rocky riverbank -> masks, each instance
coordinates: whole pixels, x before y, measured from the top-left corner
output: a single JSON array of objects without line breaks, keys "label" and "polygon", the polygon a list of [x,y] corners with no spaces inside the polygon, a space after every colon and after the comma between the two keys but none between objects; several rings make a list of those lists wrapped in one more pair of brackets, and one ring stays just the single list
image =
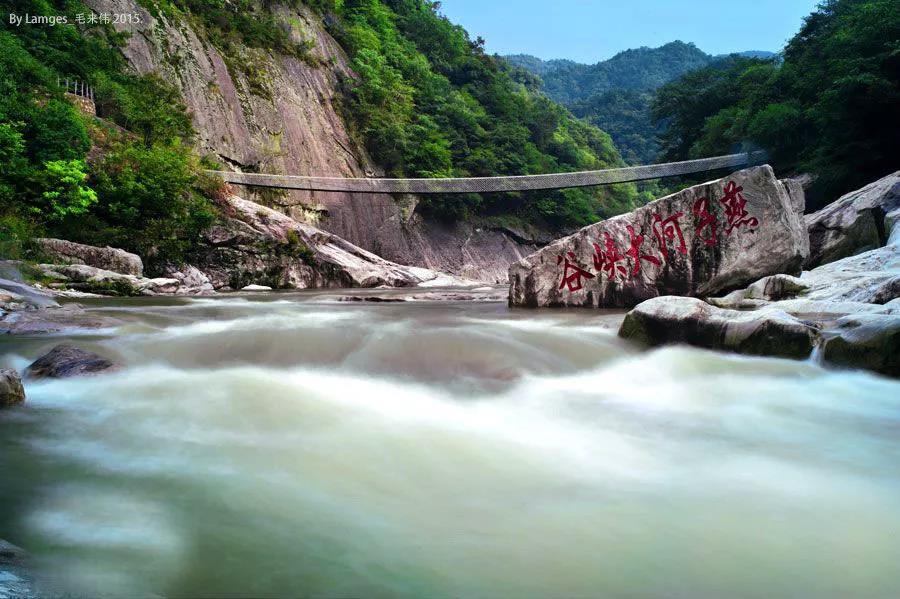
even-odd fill
[{"label": "rocky riverbank", "polygon": [[846,195],[817,213],[806,216],[812,249],[807,264],[821,264],[797,277],[784,274],[766,276],[743,288],[724,296],[701,299],[682,297],[658,297],[640,304],[627,315],[620,331],[620,336],[651,345],[682,342],[703,347],[751,354],[804,358],[811,356],[833,365],[868,369],[890,376],[900,376],[900,226],[900,173],[894,173],[864,188]]}]

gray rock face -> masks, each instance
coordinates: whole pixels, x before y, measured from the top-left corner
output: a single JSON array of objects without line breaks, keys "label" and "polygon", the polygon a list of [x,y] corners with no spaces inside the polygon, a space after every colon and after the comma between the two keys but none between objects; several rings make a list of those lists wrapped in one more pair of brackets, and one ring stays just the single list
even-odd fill
[{"label": "gray rock face", "polygon": [[34,241],[40,246],[42,252],[55,263],[85,265],[113,272],[140,277],[143,275],[143,264],[141,258],[137,255],[120,249],[109,247],[97,247],[54,238],[41,238]]},{"label": "gray rock face", "polygon": [[214,292],[214,288],[208,276],[193,265],[186,264],[179,267],[170,267],[166,273],[167,277],[179,281],[179,286],[175,293],[181,295],[207,295]]},{"label": "gray rock face", "polygon": [[889,236],[892,220],[885,216],[900,209],[900,170],[856,191],[848,193],[819,211],[804,217],[810,240],[810,253],[805,266],[811,268],[868,250],[885,245]]},{"label": "gray rock face", "polygon": [[51,351],[34,361],[25,371],[27,376],[34,378],[66,378],[76,376],[91,375],[116,369],[117,365],[113,362],[95,353],[84,350],[68,344],[61,344],[54,347]]},{"label": "gray rock face", "polygon": [[25,400],[25,394],[21,379],[16,371],[11,369],[0,369],[0,409],[22,404]]},{"label": "gray rock face", "polygon": [[793,358],[804,358],[810,354],[817,336],[816,329],[782,311],[774,309],[746,312],[717,308],[697,298],[664,296],[648,300],[640,304],[626,315],[619,332],[621,337],[653,346],[674,343],[684,343],[701,347],[755,355],[763,355]]},{"label": "gray rock face", "polygon": [[808,240],[798,212],[802,190],[798,185],[787,186],[776,179],[769,165],[741,170],[725,178],[689,188],[655,201],[635,211],[584,228],[513,264],[509,271],[510,305],[532,307],[552,306],[631,307],[645,300],[662,295],[705,296],[743,286],[763,276],[779,273],[798,273],[808,251]]},{"label": "gray rock face", "polygon": [[405,287],[429,284],[466,285],[466,281],[424,268],[405,266],[384,259],[332,234],[294,220],[280,212],[232,195],[227,200],[232,216],[219,222],[203,235],[207,246],[192,260],[208,277],[215,288],[243,289],[250,284],[278,288],[374,287],[378,286]]},{"label": "gray rock face", "polygon": [[[131,67],[140,74],[155,73],[179,87],[197,129],[199,153],[217,155],[230,169],[281,174],[357,177],[384,173],[356,142],[335,108],[340,103],[340,78],[355,77],[339,44],[328,33],[319,16],[306,6],[278,9],[295,39],[312,41],[312,64],[287,56],[273,56],[261,50],[233,44],[229,60],[205,40],[207,36],[190,21],[172,21],[151,15],[138,0],[87,0],[87,5],[97,13],[138,13],[141,23],[114,24],[115,29],[131,33],[122,50]],[[412,264],[482,281],[505,282],[509,264],[537,248],[496,230],[479,230],[471,225],[445,226],[423,220],[416,212],[416,197],[396,198],[382,195],[292,191],[274,200],[292,217],[340,236],[353,244],[397,263]],[[253,79],[240,69],[241,64],[253,64]]]}]

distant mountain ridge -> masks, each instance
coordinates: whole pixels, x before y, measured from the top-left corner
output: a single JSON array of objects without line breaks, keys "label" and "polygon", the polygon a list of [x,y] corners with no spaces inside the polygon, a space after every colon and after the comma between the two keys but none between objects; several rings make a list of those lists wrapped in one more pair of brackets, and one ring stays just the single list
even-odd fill
[{"label": "distant mountain ridge", "polygon": [[[543,92],[552,99],[567,104],[581,100],[586,100],[595,94],[616,90],[648,91],[653,90],[689,71],[706,66],[712,62],[729,55],[716,56],[705,53],[693,44],[677,40],[656,48],[643,47],[622,51],[611,58],[591,65],[564,59],[543,60],[531,55],[523,54],[503,56],[508,62],[539,76],[543,81]],[[738,54],[745,57],[764,58],[772,57],[774,53],[758,50],[749,50]]]}]

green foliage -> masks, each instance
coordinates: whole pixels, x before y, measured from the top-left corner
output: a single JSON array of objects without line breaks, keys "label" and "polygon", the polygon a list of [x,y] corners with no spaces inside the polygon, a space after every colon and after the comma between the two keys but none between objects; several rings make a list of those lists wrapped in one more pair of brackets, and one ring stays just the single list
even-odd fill
[{"label": "green foliage", "polygon": [[42,176],[44,190],[41,197],[47,205],[36,210],[40,215],[53,221],[60,221],[70,216],[81,215],[87,213],[91,206],[97,202],[97,194],[91,189],[83,185],[87,177],[84,171],[86,166],[84,160],[54,160],[45,163],[45,170]]},{"label": "green foliage", "polygon": [[803,27],[785,48],[783,65],[773,61],[735,60],[693,72],[662,88],[652,110],[657,117],[670,123],[662,144],[666,155],[675,159],[758,146],[768,149],[772,163],[782,171],[809,172],[817,176],[807,202],[811,210],[896,168],[896,148],[900,133],[900,4],[893,0],[827,0],[805,20]]},{"label": "green foliage", "polygon": [[626,164],[646,164],[654,162],[660,151],[659,137],[663,131],[662,125],[653,122],[650,107],[654,96],[652,92],[616,89],[593,95],[586,99],[574,102],[570,107],[574,115],[608,132],[621,152]]},{"label": "green foliage", "polygon": [[[479,40],[472,41],[465,30],[438,14],[439,3],[422,0],[348,0],[320,8],[331,16],[331,30],[350,54],[355,77],[347,78],[344,111],[373,156],[393,176],[435,177],[448,176],[489,176],[597,169],[621,164],[621,159],[608,135],[573,118],[568,111],[528,88],[528,77],[485,53]],[[618,188],[534,193],[455,196],[430,196],[420,204],[422,210],[433,217],[449,220],[510,214],[558,227],[580,225],[633,207],[636,194],[633,185]]]},{"label": "green foliage", "polygon": [[[199,228],[211,220],[211,205],[202,195],[218,188],[211,180],[196,187],[199,161],[182,142],[194,136],[190,121],[176,89],[154,76],[138,76],[128,72],[119,48],[124,38],[109,26],[8,27],[5,22],[0,30],[0,256],[20,258],[31,236],[47,234],[83,242],[115,245],[140,253],[150,265],[164,261],[177,261],[195,244]],[[130,130],[125,132],[86,117],[68,101],[56,79],[76,78],[91,84],[96,91],[98,115]],[[0,10],[39,15],[69,14],[89,11],[77,1],[0,0]]]},{"label": "green foliage", "polygon": [[135,252],[151,262],[180,261],[196,242],[202,229],[211,223],[213,215],[210,203],[195,190],[197,161],[188,147],[175,143],[166,145],[158,144],[149,147],[125,141],[113,146],[98,163],[92,165],[90,180],[100,201],[88,219],[72,219],[67,225],[74,230],[80,230],[93,244],[108,244]]}]

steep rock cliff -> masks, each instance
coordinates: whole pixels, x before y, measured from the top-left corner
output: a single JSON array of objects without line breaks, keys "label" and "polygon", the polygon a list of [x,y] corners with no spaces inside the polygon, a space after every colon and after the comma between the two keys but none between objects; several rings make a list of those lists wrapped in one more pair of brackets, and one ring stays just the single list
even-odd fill
[{"label": "steep rock cliff", "polygon": [[[278,9],[292,28],[291,36],[312,42],[309,61],[244,47],[225,56],[205,38],[204,30],[187,20],[153,16],[133,0],[86,0],[95,12],[141,14],[140,23],[115,25],[131,34],[122,52],[137,73],[156,73],[179,87],[198,132],[198,151],[215,155],[232,169],[289,174],[352,177],[381,174],[376,161],[355,143],[336,109],[340,75],[351,75],[345,53],[325,29],[319,17],[308,9]],[[424,221],[415,211],[416,198],[295,191],[269,200],[293,217],[320,227],[390,260],[451,272],[466,277],[505,282],[508,265],[537,249],[498,230],[482,230],[468,223],[450,227]]]}]

